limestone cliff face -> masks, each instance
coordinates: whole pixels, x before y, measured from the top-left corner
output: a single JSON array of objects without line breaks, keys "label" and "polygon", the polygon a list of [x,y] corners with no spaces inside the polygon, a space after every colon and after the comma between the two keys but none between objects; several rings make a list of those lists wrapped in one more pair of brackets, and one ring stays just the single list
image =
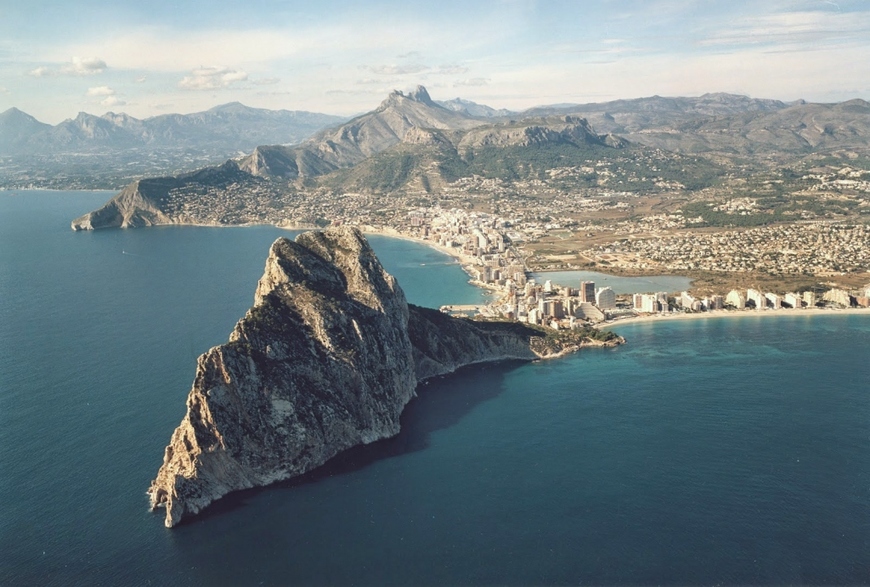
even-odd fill
[{"label": "limestone cliff face", "polygon": [[360,233],[352,230],[332,230],[322,233],[304,233],[294,242],[282,238],[273,243],[253,306],[232,332],[229,343],[212,349],[199,358],[196,379],[187,401],[187,413],[167,447],[163,464],[149,492],[152,506],[165,506],[167,527],[231,491],[267,484],[304,473],[349,447],[395,435],[399,430],[399,415],[414,393],[416,383],[412,351],[407,331],[408,311],[404,295],[393,277],[387,274]]},{"label": "limestone cliff face", "polygon": [[149,490],[152,508],[164,507],[169,528],[230,491],[264,485],[306,473],[345,449],[398,434],[400,413],[413,395],[418,380],[450,372],[470,363],[509,359],[530,359],[555,352],[551,345],[544,350],[542,332],[519,324],[481,323],[449,317],[433,310],[409,306],[396,280],[385,271],[360,232],[349,227],[300,234],[294,243],[281,237],[272,246],[255,294],[255,304],[233,330],[228,343],[211,349],[198,359],[197,373],[187,401],[187,413],[166,447],[163,464]]}]

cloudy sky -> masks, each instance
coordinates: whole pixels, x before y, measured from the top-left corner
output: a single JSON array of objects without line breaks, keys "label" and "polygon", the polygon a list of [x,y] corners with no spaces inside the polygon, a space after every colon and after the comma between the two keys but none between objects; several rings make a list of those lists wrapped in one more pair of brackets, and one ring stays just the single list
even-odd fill
[{"label": "cloudy sky", "polygon": [[870,1],[866,0],[539,0],[385,0],[381,1],[307,0],[140,0],[134,3],[105,0],[0,0],[0,112],[14,105],[45,122],[56,123],[77,113],[125,112],[140,118],[168,112],[195,112],[234,100],[255,107],[296,109],[348,115],[373,109],[391,89],[407,89],[422,83],[436,100],[461,97],[497,107],[517,109],[544,104],[599,101],[655,95],[693,95],[721,91],[782,100],[838,101],[858,97],[870,99]]}]

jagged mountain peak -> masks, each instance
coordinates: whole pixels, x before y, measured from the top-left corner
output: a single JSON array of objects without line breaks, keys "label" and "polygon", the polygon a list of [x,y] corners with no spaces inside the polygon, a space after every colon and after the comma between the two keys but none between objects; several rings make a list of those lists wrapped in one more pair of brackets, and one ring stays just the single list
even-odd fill
[{"label": "jagged mountain peak", "polygon": [[432,100],[426,88],[421,85],[417,85],[415,89],[410,91],[406,94],[400,90],[393,90],[382,104],[382,108],[391,105],[397,105],[407,101],[419,103],[434,108],[444,108]]},{"label": "jagged mountain peak", "polygon": [[[319,176],[342,168],[351,167],[372,156],[402,142],[410,131],[417,129],[432,129],[447,130],[466,129],[483,124],[480,120],[446,109],[433,102],[425,88],[420,86],[407,95],[396,89],[376,109],[339,126],[322,131],[303,143],[293,148],[272,149],[268,152],[258,151],[240,161],[241,168],[255,175],[270,176],[277,174],[286,178]],[[413,135],[408,142],[431,142],[431,137]]]},{"label": "jagged mountain peak", "polygon": [[420,102],[431,106],[435,106],[435,105],[425,87],[419,84],[413,91],[408,93],[408,98],[417,102]]}]

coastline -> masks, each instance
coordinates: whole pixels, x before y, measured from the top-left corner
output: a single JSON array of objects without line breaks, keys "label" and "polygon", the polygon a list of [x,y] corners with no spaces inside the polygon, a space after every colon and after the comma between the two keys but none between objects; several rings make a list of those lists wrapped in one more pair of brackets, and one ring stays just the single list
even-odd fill
[{"label": "coastline", "polygon": [[870,308],[805,308],[798,310],[790,309],[770,310],[714,310],[706,312],[686,313],[668,313],[652,314],[629,317],[598,323],[595,328],[602,329],[608,329],[624,325],[644,323],[655,323],[684,320],[735,318],[745,317],[786,316],[817,316],[847,314],[864,314],[870,317]]},{"label": "coastline", "polygon": [[370,234],[405,240],[428,246],[455,259],[465,270],[465,265],[473,265],[473,259],[456,251],[454,248],[445,247],[429,240],[404,234],[394,229],[384,227],[378,228],[368,225],[360,228],[364,234]]},{"label": "coastline", "polygon": [[404,234],[394,229],[384,228],[376,228],[368,225],[360,228],[365,235],[369,234],[404,240],[427,246],[456,260],[465,273],[469,276],[468,284],[469,283],[485,291],[487,296],[503,291],[498,287],[483,283],[474,278],[471,268],[475,265],[474,258],[460,253],[455,248],[445,247],[432,241]]},{"label": "coastline", "polygon": [[[841,314],[865,314],[870,316],[870,308],[804,308],[800,309],[736,310],[714,310],[705,312],[687,313],[680,312],[639,315],[597,323],[593,326],[600,330],[632,324],[666,322],[664,321],[711,319],[769,316],[825,316]],[[404,234],[394,229],[367,226],[362,230],[366,234],[372,234],[411,241],[428,246],[457,260],[467,274],[472,275],[470,269],[473,265],[473,259],[456,251],[428,240]],[[483,284],[472,278],[468,282],[481,289],[497,293],[500,289]],[[564,352],[557,355],[570,354],[569,352]]]},{"label": "coastline", "polygon": [[[870,308],[804,308],[797,310],[792,309],[766,310],[714,310],[705,312],[689,313],[674,312],[631,316],[597,323],[593,326],[598,329],[608,329],[628,324],[651,323],[666,321],[729,318],[757,316],[814,316],[840,314],[863,314],[870,315]],[[501,288],[477,281],[472,272],[475,262],[475,258],[463,254],[452,247],[446,247],[432,241],[403,233],[393,228],[365,225],[359,227],[363,233],[410,241],[429,247],[454,259],[469,277],[468,283],[482,290],[485,295],[494,296],[503,291]],[[235,224],[175,222],[171,223],[160,223],[152,226],[187,226],[217,228],[226,228],[264,226],[271,226],[281,230],[294,231],[321,230],[321,227],[289,224],[262,223],[258,222]],[[583,268],[574,270],[556,270],[536,271],[533,273],[558,273],[568,271],[583,271]],[[17,189],[7,190],[0,188],[0,191],[29,191]],[[648,277],[675,277],[665,274]],[[30,191],[66,191],[64,190],[37,190]],[[92,191],[108,191],[106,190],[88,190]],[[619,278],[623,275],[612,275]]]}]

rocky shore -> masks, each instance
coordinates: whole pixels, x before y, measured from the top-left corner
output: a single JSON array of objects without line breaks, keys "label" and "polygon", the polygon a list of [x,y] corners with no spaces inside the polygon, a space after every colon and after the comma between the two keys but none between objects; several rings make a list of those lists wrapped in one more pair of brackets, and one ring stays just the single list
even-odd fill
[{"label": "rocky shore", "polygon": [[[187,413],[166,447],[163,463],[148,492],[152,508],[165,507],[168,528],[230,492],[294,477],[316,468],[343,450],[398,434],[401,411],[414,395],[417,382],[475,363],[513,359],[530,360],[564,354],[587,344],[602,344],[575,333],[562,336],[517,323],[474,321],[448,317],[437,311],[409,305],[396,280],[386,272],[360,232],[349,227],[300,234],[294,242],[281,237],[271,247],[264,274],[257,286],[254,305],[236,326],[227,344],[212,348],[198,359],[197,372],[187,402]],[[609,345],[622,340],[610,334]]]}]

